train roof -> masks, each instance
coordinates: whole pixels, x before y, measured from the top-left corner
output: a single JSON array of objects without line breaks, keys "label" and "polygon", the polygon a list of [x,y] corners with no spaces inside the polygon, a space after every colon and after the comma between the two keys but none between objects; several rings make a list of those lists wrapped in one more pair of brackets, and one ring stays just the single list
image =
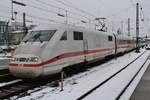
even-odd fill
[{"label": "train roof", "polygon": [[112,33],[106,32],[95,30],[91,28],[81,27],[83,26],[77,26],[69,24],[47,24],[49,25],[42,24],[44,25],[39,25],[30,31],[43,30],[54,30],[63,29],[63,28],[67,30],[68,29],[70,29],[76,31],[90,32],[97,34],[101,33],[100,34],[110,35],[114,35]]},{"label": "train roof", "polygon": [[61,27],[61,25],[57,24],[41,24],[43,25],[39,25],[32,29],[31,31],[38,30],[44,30],[57,29]]},{"label": "train roof", "polygon": [[[66,29],[66,30],[70,29],[76,31],[82,31],[87,33],[90,32],[96,34],[111,35],[112,35],[114,34],[110,32],[106,32],[95,30],[91,28],[89,28],[78,26],[73,25],[69,24],[41,24],[43,25],[39,25],[30,31],[44,30],[53,30]],[[133,39],[130,35],[130,37],[124,34],[115,34],[118,39],[122,39],[129,40]]]}]

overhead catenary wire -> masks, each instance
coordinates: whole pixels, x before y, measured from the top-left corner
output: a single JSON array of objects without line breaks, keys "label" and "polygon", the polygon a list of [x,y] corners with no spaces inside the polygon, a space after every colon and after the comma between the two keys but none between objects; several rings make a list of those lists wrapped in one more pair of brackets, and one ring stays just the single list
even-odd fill
[{"label": "overhead catenary wire", "polygon": [[43,7],[38,7],[30,4],[26,4],[27,6],[33,8],[44,11],[50,13],[58,14],[58,13],[52,10],[41,8]]},{"label": "overhead catenary wire", "polygon": [[62,8],[51,4],[40,0],[35,0],[38,2],[45,5],[50,6],[54,8],[61,9],[59,10],[68,11],[66,12],[71,13],[78,16],[83,17],[87,19],[91,19],[89,18],[88,17],[75,12],[71,11],[67,9]]},{"label": "overhead catenary wire", "polygon": [[[28,6],[34,8],[48,12],[51,12],[57,14],[57,12],[52,10],[45,9],[41,7],[39,7],[29,4],[27,4]],[[56,6],[46,2],[39,0],[35,0],[37,1],[48,6],[54,7],[59,9],[66,10],[66,9],[59,7]],[[80,14],[78,14],[74,12],[67,10],[69,13],[75,14],[82,17],[87,18],[89,18]],[[58,1],[64,4],[67,4],[62,2],[63,1],[57,0]],[[78,9],[80,8],[75,7]],[[68,0],[64,0],[66,1]],[[71,2],[70,1],[70,3],[71,3]]]},{"label": "overhead catenary wire", "polygon": [[[36,19],[48,21],[51,22],[49,21],[57,23],[61,23],[62,22],[58,21],[46,18],[32,15],[27,14],[28,17],[36,18]],[[50,13],[58,14],[59,13],[48,9],[46,9],[39,7],[29,4],[26,5],[29,7],[30,7],[40,10]],[[9,14],[12,12],[6,10],[0,9],[1,12]],[[77,20],[82,20],[76,17],[68,16],[69,18]],[[18,15],[22,15],[22,13],[18,11],[17,12]],[[4,15],[3,18],[5,18]],[[1,17],[2,17],[2,16],[1,15]]]},{"label": "overhead catenary wire", "polygon": [[10,7],[3,4],[0,4],[0,7],[7,8],[11,9],[10,8]]},{"label": "overhead catenary wire", "polygon": [[130,0],[131,4],[134,6],[135,6],[135,2],[134,4],[133,0]]},{"label": "overhead catenary wire", "polygon": [[[52,13],[58,15],[60,13],[47,9],[46,9],[39,7],[28,4],[27,5],[27,6],[40,10],[44,11],[48,13]],[[81,20],[79,21],[83,20],[76,17],[74,17],[67,15],[68,16],[63,16],[65,17],[72,18],[70,19]]]},{"label": "overhead catenary wire", "polygon": [[26,16],[33,18],[34,18],[47,21],[51,22],[60,23],[61,23],[61,22],[47,18],[42,17],[38,16],[37,16],[26,14]]},{"label": "overhead catenary wire", "polygon": [[105,18],[109,18],[112,17],[117,16],[128,11],[133,8],[133,6],[129,6],[129,7],[122,9],[116,13],[110,15]]},{"label": "overhead catenary wire", "polygon": [[[72,2],[70,2],[70,0],[69,1],[68,0],[64,0],[66,3],[64,3],[63,1],[60,0],[56,0],[57,2],[59,2],[67,6],[71,7],[71,8],[74,8],[76,10],[91,16],[95,18],[96,18],[96,16],[88,12],[83,10],[83,9],[80,8],[75,6]],[[68,4],[67,3],[68,3]],[[72,6],[71,6],[72,5]]]},{"label": "overhead catenary wire", "polygon": [[[112,14],[113,15],[107,16],[106,18],[110,18],[110,17],[113,17],[125,12],[132,8],[132,7],[128,7],[128,8],[123,9],[118,12],[118,13],[115,14]],[[53,5],[49,3],[40,0],[35,0],[43,4],[47,5],[47,6],[51,6],[51,7],[58,8],[58,9],[67,10],[63,8],[61,8],[54,5]],[[60,3],[65,4],[67,7],[68,5],[66,5],[66,3],[62,2],[63,1],[57,0],[57,2],[60,2]],[[77,13],[74,13],[72,11],[67,11],[74,14],[77,14]],[[87,17],[84,16],[81,16],[87,18]],[[69,2],[71,4],[71,2]],[[64,1],[67,1],[67,0]],[[70,7],[70,6],[69,6]],[[79,15],[80,16],[80,15]],[[75,18],[75,17],[74,18]]]},{"label": "overhead catenary wire", "polygon": [[[83,21],[81,20],[85,20],[86,19],[78,18],[79,16],[84,18],[88,19],[89,22],[90,18],[81,14],[80,14],[76,12],[74,12],[70,10],[56,6],[57,5],[52,5],[51,3],[45,2],[41,0],[34,0],[37,1],[42,4],[53,7],[54,8],[60,9],[68,12],[68,13],[67,17],[73,19]],[[59,12],[48,8],[43,7],[42,8],[40,4],[40,6],[31,4],[27,4],[27,7],[35,8],[36,9],[49,13],[57,14],[58,16]],[[128,7],[124,9],[122,9],[116,13],[110,15],[105,18],[107,18],[114,17],[119,15],[130,10],[132,7]],[[71,8],[73,8],[71,7],[75,8],[79,9],[76,7],[74,7],[74,4],[71,4],[73,3],[68,0],[62,0],[64,1],[59,0],[55,0],[58,2],[62,4]],[[88,15],[90,15],[82,12],[82,9],[80,10],[76,10],[81,12],[84,14]],[[142,7],[144,8],[148,7],[149,4],[145,5]],[[142,9],[142,11],[143,17],[145,17],[143,13],[144,13]],[[64,18],[65,16],[65,12],[63,12]],[[47,17],[49,16],[45,16],[42,18]],[[72,16],[72,15],[76,15],[77,16]],[[48,19],[47,19],[47,20],[51,21]],[[66,3],[67,2],[69,3]],[[9,8],[10,10],[10,7]],[[46,22],[46,19],[45,20]]]},{"label": "overhead catenary wire", "polygon": [[72,6],[60,0],[54,0],[68,7],[70,7],[76,10],[88,15],[92,17],[96,18],[96,16],[90,13],[79,8],[74,6]]},{"label": "overhead catenary wire", "polygon": [[[150,4],[147,4],[142,6],[142,4],[140,0],[137,1],[140,2],[140,7],[141,15],[143,18],[144,19],[145,19],[145,15],[143,9],[149,7]],[[133,0],[129,0],[133,3],[131,4],[135,4],[137,3],[133,2]]]},{"label": "overhead catenary wire", "polygon": [[[50,12],[55,14],[59,14],[57,12],[47,9],[46,9],[39,7],[29,4],[27,4],[27,6],[33,8],[47,12],[51,13]],[[10,14],[11,12],[5,9],[4,11],[4,9],[0,9],[1,12]],[[21,12],[17,11],[17,14],[22,15]],[[6,9],[6,6],[5,7]],[[8,8],[8,7],[7,6],[7,8]],[[35,16],[34,15],[34,17],[35,17]]]},{"label": "overhead catenary wire", "polygon": [[35,6],[30,4],[26,4],[26,6],[40,10],[50,13],[58,14],[58,12],[54,11],[55,10],[45,9],[41,7]]},{"label": "overhead catenary wire", "polygon": [[[43,17],[31,15],[27,14],[28,17],[30,17],[42,20],[54,22],[64,24],[63,22],[58,21],[51,19]],[[74,20],[74,17],[70,17],[73,18]],[[79,20],[78,18],[77,20]]]},{"label": "overhead catenary wire", "polygon": [[142,6],[142,4],[140,0],[137,1],[140,3],[140,12],[141,16],[139,17],[141,17],[141,21],[142,21],[147,30],[149,30],[148,25],[146,24],[148,24],[146,20],[145,22],[145,17],[146,19],[145,14],[146,14],[148,13],[144,13],[143,8],[145,9],[145,8],[149,7],[150,4],[147,4]]},{"label": "overhead catenary wire", "polygon": [[[133,6],[131,6],[121,10],[120,11],[114,14],[107,16],[106,18],[114,17],[114,16],[120,15],[122,13],[126,12],[126,11],[129,11],[131,8],[133,8]],[[55,0],[65,5],[68,6],[66,3],[63,2],[63,1],[60,1],[60,0]],[[71,4],[72,5],[72,3],[66,0],[64,0]],[[70,5],[69,5],[70,6]]]},{"label": "overhead catenary wire", "polygon": [[0,13],[1,12],[9,14],[12,12],[2,9],[0,9]]},{"label": "overhead catenary wire", "polygon": [[[10,11],[4,10],[5,9],[0,9],[0,11],[1,13],[10,14]],[[10,19],[10,17],[9,16],[1,15],[0,16],[1,18],[6,19]]]},{"label": "overhead catenary wire", "polygon": [[146,16],[145,18],[145,13],[144,13],[142,5],[140,5],[141,7],[141,12],[143,16],[143,20],[142,20],[144,24],[145,28],[146,26],[147,31],[149,31],[149,28],[147,24],[149,23],[146,21],[145,20]]},{"label": "overhead catenary wire", "polygon": [[137,1],[140,2],[140,6],[141,16],[141,20],[144,24],[144,25],[149,32],[149,28],[147,24],[148,24],[148,22],[144,20],[146,19],[145,14],[143,10],[144,7],[144,9],[148,7],[149,7],[150,4],[147,4],[142,6],[142,4],[140,0]]},{"label": "overhead catenary wire", "polygon": [[[48,22],[46,23],[53,22],[54,23],[65,24],[65,22],[62,22],[51,19],[42,17],[40,16],[31,15],[27,14],[27,16],[35,19],[42,20],[39,22],[43,23]],[[46,22],[41,22],[41,21],[45,21]],[[69,23],[68,22],[68,24],[69,24]]]},{"label": "overhead catenary wire", "polygon": [[[74,15],[80,16],[88,19],[91,19],[86,16],[84,16],[75,12],[62,8],[51,4],[43,1],[41,0],[34,0],[45,5],[53,7],[59,9],[66,11],[69,13],[76,14]],[[64,0],[72,5],[69,5],[63,2],[64,1],[56,0],[58,2],[72,8],[76,9],[76,10],[81,12],[85,14],[86,14],[89,12],[84,11],[81,9],[74,6],[70,6],[73,5],[70,1],[66,0]],[[58,13],[56,12],[55,11],[46,9],[39,7],[33,5],[27,4],[28,6],[34,8],[48,12],[48,11],[54,13]],[[122,10],[121,11],[115,14],[113,14],[107,17],[109,17],[114,16],[121,12],[125,12]],[[92,15],[93,16],[94,16],[95,19],[96,17],[97,16]],[[128,9],[129,8],[125,8],[124,10]],[[144,5],[147,6],[149,5]],[[89,15],[90,14],[88,14],[88,15]]]},{"label": "overhead catenary wire", "polygon": [[145,15],[143,9],[148,8],[146,7],[150,7],[150,4],[147,4],[142,6],[141,2],[142,1],[138,0],[140,3],[140,7],[141,13],[143,16],[144,19],[145,17],[146,12]]},{"label": "overhead catenary wire", "polygon": [[[50,21],[53,22],[57,23],[61,23],[61,22],[50,19],[42,17],[36,16],[30,14],[26,14],[27,16],[33,18],[41,20],[49,21],[50,23]],[[1,12],[8,14],[12,13],[11,12],[3,9],[0,9]],[[6,18],[10,19],[10,17],[2,15],[0,17],[2,18]],[[17,13],[18,15],[22,15],[22,13],[18,11]]]},{"label": "overhead catenary wire", "polygon": [[[128,11],[132,8],[136,6],[134,5],[137,4],[132,1],[134,0],[130,0],[130,1],[132,5],[130,8],[130,6],[124,9],[123,9],[116,13],[110,15],[105,18],[109,18],[117,16],[123,13]],[[144,5],[143,8],[148,7],[150,4],[146,4],[148,5]],[[144,18],[143,9],[142,11],[143,16]]]}]

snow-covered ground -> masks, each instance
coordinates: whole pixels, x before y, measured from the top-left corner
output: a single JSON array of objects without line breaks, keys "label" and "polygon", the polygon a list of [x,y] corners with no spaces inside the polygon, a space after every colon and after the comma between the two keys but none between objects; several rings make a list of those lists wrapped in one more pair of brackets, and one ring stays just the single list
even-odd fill
[{"label": "snow-covered ground", "polygon": [[[116,98],[119,94],[130,81],[134,76],[136,73],[140,68],[147,58],[147,56],[148,56],[150,52],[146,52],[142,57],[132,64],[126,69],[124,70],[120,73],[114,77],[106,83],[101,87],[97,89],[97,90],[93,92],[93,94],[88,96],[85,100],[93,100],[95,98],[102,98],[102,100],[116,100]],[[125,95],[120,99],[124,100],[128,100],[130,96]],[[147,62],[145,67],[147,67],[150,62],[149,61]],[[131,92],[130,95],[132,94]]]},{"label": "snow-covered ground", "polygon": [[[17,100],[75,100],[83,94],[97,85],[122,68],[137,57],[143,52],[144,52],[144,49],[140,51],[142,52],[138,54],[134,52],[127,54],[121,57],[117,58],[99,66],[92,68],[87,71],[73,76],[64,80],[64,90],[60,92],[60,87],[54,87],[56,88],[50,87],[50,85],[49,84],[40,87],[33,90],[29,90],[28,93],[31,93],[31,95],[20,98]],[[87,97],[86,100],[100,100],[98,99],[105,100],[114,100],[115,98],[118,94],[123,88],[123,85],[125,85],[130,81],[133,76],[141,66],[150,53],[150,51],[146,51],[146,52],[139,60],[137,64],[137,62],[133,64],[128,68],[122,72],[114,78],[113,78],[101,87],[95,91],[94,90],[93,94]],[[126,96],[123,95],[121,99],[123,100],[127,100],[131,94],[135,87],[135,85],[134,85],[130,87],[129,92],[126,93]],[[143,71],[140,73],[144,73],[150,61],[149,61],[141,71]],[[140,74],[140,77],[133,83],[137,84],[142,76],[144,74]],[[18,97],[16,96],[15,96],[10,99],[15,99]],[[38,91],[37,92],[33,92],[36,91]],[[41,90],[39,91],[36,90]]]}]

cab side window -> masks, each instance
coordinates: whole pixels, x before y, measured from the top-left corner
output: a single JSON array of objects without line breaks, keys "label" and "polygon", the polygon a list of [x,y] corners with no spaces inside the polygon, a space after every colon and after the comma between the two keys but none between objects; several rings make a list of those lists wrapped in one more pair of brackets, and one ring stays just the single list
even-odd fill
[{"label": "cab side window", "polygon": [[74,40],[83,40],[83,32],[79,32],[75,31],[74,30],[73,35]]},{"label": "cab side window", "polygon": [[67,40],[67,31],[65,31],[62,36],[60,40],[63,41],[63,40]]},{"label": "cab side window", "polygon": [[112,41],[113,40],[112,36],[108,36],[108,41]]}]

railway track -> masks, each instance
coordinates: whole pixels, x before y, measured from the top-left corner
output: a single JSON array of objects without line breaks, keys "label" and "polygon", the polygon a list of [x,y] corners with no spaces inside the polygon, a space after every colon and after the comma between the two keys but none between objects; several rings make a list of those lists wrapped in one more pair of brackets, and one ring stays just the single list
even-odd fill
[{"label": "railway track", "polygon": [[7,69],[0,69],[0,75],[7,74],[9,73],[9,70]]},{"label": "railway track", "polygon": [[16,82],[12,84],[6,85],[2,87],[0,87],[0,99],[7,99],[12,96],[16,95],[17,93],[22,92],[30,88],[28,87],[32,85],[33,84],[27,84],[27,83],[23,81],[19,81],[17,82]]},{"label": "railway track", "polygon": [[[96,86],[85,93],[79,97],[78,96],[77,100],[81,100],[85,98],[91,94],[106,83],[114,77],[120,73],[124,70],[126,69],[133,63],[143,55],[146,51],[144,51],[144,52],[132,61],[124,67],[109,77],[100,83]],[[140,71],[143,67],[145,63],[146,63],[149,58],[149,56],[147,59],[143,64],[138,71],[131,80],[124,88],[116,98],[116,100],[120,100],[119,99],[126,90],[131,83],[135,78]]]},{"label": "railway track", "polygon": [[0,83],[5,82],[13,81],[14,80],[18,78],[16,78],[10,74],[8,69],[3,69],[5,70],[0,70]]},{"label": "railway track", "polygon": [[8,73],[9,74],[4,74],[0,75],[0,83],[5,82],[7,82],[17,79],[14,77]]},{"label": "railway track", "polygon": [[47,79],[43,80],[37,80],[33,82],[33,80],[31,83],[31,80],[19,80],[11,84],[10,84],[0,87],[0,100],[3,99],[8,99],[13,96],[18,95],[18,97],[23,97],[21,96],[29,95],[27,92],[27,90],[31,90],[37,87],[43,86],[44,85],[53,81],[52,79],[46,80]]}]

